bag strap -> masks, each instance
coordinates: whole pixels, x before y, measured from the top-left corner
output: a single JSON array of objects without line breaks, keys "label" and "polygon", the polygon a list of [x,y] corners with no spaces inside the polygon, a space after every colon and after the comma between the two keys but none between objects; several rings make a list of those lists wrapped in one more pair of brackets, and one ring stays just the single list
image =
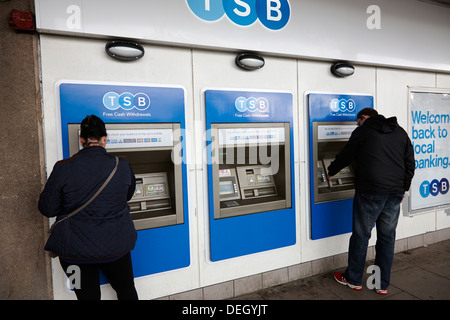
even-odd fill
[{"label": "bag strap", "polygon": [[79,212],[85,208],[100,194],[110,181],[116,173],[119,162],[119,157],[115,156],[116,161],[114,169],[112,171],[108,177],[102,185],[97,191],[90,199],[77,209],[68,214],[67,216],[60,220],[54,223],[48,232],[48,233],[52,233],[57,224],[72,217]]}]

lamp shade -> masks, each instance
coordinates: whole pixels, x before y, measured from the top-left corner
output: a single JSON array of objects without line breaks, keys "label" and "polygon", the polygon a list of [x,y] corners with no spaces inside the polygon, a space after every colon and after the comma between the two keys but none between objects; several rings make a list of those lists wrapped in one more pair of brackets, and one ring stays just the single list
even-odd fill
[{"label": "lamp shade", "polygon": [[145,52],[143,46],[138,43],[132,41],[122,40],[112,40],[107,43],[105,47],[106,53],[112,58],[124,61],[132,61],[137,60],[143,57]]},{"label": "lamp shade", "polygon": [[262,68],[265,64],[265,61],[263,57],[257,54],[251,53],[242,53],[237,55],[235,62],[237,66],[243,69],[248,70],[254,70]]},{"label": "lamp shade", "polygon": [[349,63],[345,62],[335,62],[331,67],[331,73],[336,76],[339,77],[345,77],[349,76],[353,74],[355,70],[354,66]]}]

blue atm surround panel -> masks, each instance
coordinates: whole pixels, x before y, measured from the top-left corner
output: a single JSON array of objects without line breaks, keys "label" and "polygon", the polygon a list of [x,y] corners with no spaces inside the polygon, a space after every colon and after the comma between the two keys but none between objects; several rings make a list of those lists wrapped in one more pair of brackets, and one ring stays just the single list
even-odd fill
[{"label": "blue atm surround panel", "polygon": [[[183,136],[186,128],[185,119],[185,90],[180,87],[149,86],[132,84],[128,85],[109,83],[83,83],[64,81],[59,84],[62,145],[64,158],[69,157],[68,132],[68,123],[80,123],[88,114],[94,114],[100,117],[106,123],[180,123],[182,138],[182,153],[186,150],[185,140]],[[190,266],[190,253],[186,165],[184,160],[182,166],[184,224],[175,225],[138,231],[138,238],[135,248],[132,253],[134,276],[138,277]]]},{"label": "blue atm surround panel", "polygon": [[[291,93],[287,92],[248,91],[232,90],[211,90],[204,91],[206,114],[206,129],[208,133],[208,189],[209,211],[210,251],[210,261],[217,261],[283,247],[296,244],[295,210],[295,194],[293,150],[293,97]],[[211,124],[241,124],[244,129],[248,123],[271,123],[269,122],[288,123],[289,128],[290,154],[290,187],[291,207],[283,209],[216,219],[214,213],[213,184],[211,150]]]},{"label": "blue atm surround panel", "polygon": [[311,220],[311,238],[314,240],[333,236],[348,233],[352,231],[352,209],[353,199],[339,200],[318,203],[314,195],[314,183],[317,183],[314,174],[314,167],[315,165],[313,157],[315,145],[313,139],[313,128],[315,122],[337,123],[351,121],[356,125],[356,116],[359,111],[367,107],[373,108],[373,96],[369,95],[349,94],[309,93],[307,96],[309,116],[309,148],[310,180],[310,198]]}]

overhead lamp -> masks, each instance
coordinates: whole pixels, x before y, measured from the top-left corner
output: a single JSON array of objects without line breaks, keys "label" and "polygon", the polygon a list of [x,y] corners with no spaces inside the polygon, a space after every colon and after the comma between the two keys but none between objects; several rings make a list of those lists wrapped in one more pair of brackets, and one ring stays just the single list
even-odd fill
[{"label": "overhead lamp", "polygon": [[263,57],[257,54],[251,53],[241,53],[239,54],[238,54],[235,60],[236,65],[241,68],[247,70],[254,70],[262,68],[265,64],[265,61]]},{"label": "overhead lamp", "polygon": [[355,70],[354,66],[349,63],[340,61],[335,63],[331,66],[331,73],[336,76],[339,77],[345,77],[349,76],[353,74]]},{"label": "overhead lamp", "polygon": [[132,61],[137,60],[143,57],[145,52],[143,46],[136,42],[124,40],[111,40],[106,44],[105,49],[106,53],[112,58],[124,61]]}]

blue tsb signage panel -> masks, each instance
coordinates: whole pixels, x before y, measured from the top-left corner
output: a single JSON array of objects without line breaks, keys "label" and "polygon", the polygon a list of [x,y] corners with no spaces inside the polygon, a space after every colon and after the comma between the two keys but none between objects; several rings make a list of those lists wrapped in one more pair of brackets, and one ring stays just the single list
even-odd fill
[{"label": "blue tsb signage panel", "polygon": [[[63,153],[64,158],[69,157],[68,123],[80,123],[87,115],[94,114],[100,117],[106,124],[111,123],[179,123],[181,130],[182,150],[186,150],[185,140],[183,136],[186,128],[185,119],[185,93],[182,87],[172,87],[137,85],[127,85],[111,83],[81,83],[65,81],[59,84],[62,141]],[[189,266],[190,260],[188,205],[186,165],[183,161],[182,166],[184,224],[181,224],[138,231],[138,238],[135,248],[132,253],[134,277],[138,277]]]},{"label": "blue tsb signage panel", "polygon": [[[211,261],[217,261],[287,246],[296,244],[295,212],[295,194],[293,150],[293,95],[289,92],[247,91],[233,90],[212,90],[205,90],[206,125],[208,146],[208,183],[210,246],[210,253]],[[246,124],[261,123],[261,127],[270,122],[283,123],[288,123],[289,128],[290,154],[290,180],[291,206],[285,209],[268,211],[217,219],[214,215],[213,177],[211,141],[211,124],[228,124],[232,125],[241,124],[240,128],[246,128]],[[243,139],[252,139],[252,137],[244,135],[236,138]],[[266,134],[265,139],[271,139]]]},{"label": "blue tsb signage panel", "polygon": [[314,122],[333,122],[337,125],[341,122],[354,122],[356,127],[356,116],[359,111],[367,107],[373,108],[373,95],[346,94],[308,93],[309,117],[309,141],[310,183],[311,232],[311,238],[314,240],[347,233],[351,232],[352,228],[352,199],[339,200],[317,203],[317,199],[315,199],[314,186],[317,179],[314,174],[314,166],[318,166],[314,162],[314,149],[319,147],[313,142],[313,132]]},{"label": "blue tsb signage panel", "polygon": [[244,1],[234,0],[211,0],[207,1],[199,0],[185,0],[192,12],[199,18],[206,21],[215,21],[220,19],[225,15],[234,23],[239,26],[244,27],[250,26],[258,20],[267,28],[271,30],[281,30],[286,26],[290,19],[291,11],[289,0],[275,0],[271,1],[261,0],[250,0]]},{"label": "blue tsb signage panel", "polygon": [[61,124],[63,143],[63,153],[64,157],[69,157],[69,148],[68,143],[64,143],[68,139],[67,123],[79,123],[89,114],[94,114],[98,116],[106,123],[143,123],[166,122],[175,122],[180,123],[181,128],[185,128],[184,106],[185,94],[183,87],[138,86],[113,84],[105,84],[62,82],[59,86],[61,113]]}]

